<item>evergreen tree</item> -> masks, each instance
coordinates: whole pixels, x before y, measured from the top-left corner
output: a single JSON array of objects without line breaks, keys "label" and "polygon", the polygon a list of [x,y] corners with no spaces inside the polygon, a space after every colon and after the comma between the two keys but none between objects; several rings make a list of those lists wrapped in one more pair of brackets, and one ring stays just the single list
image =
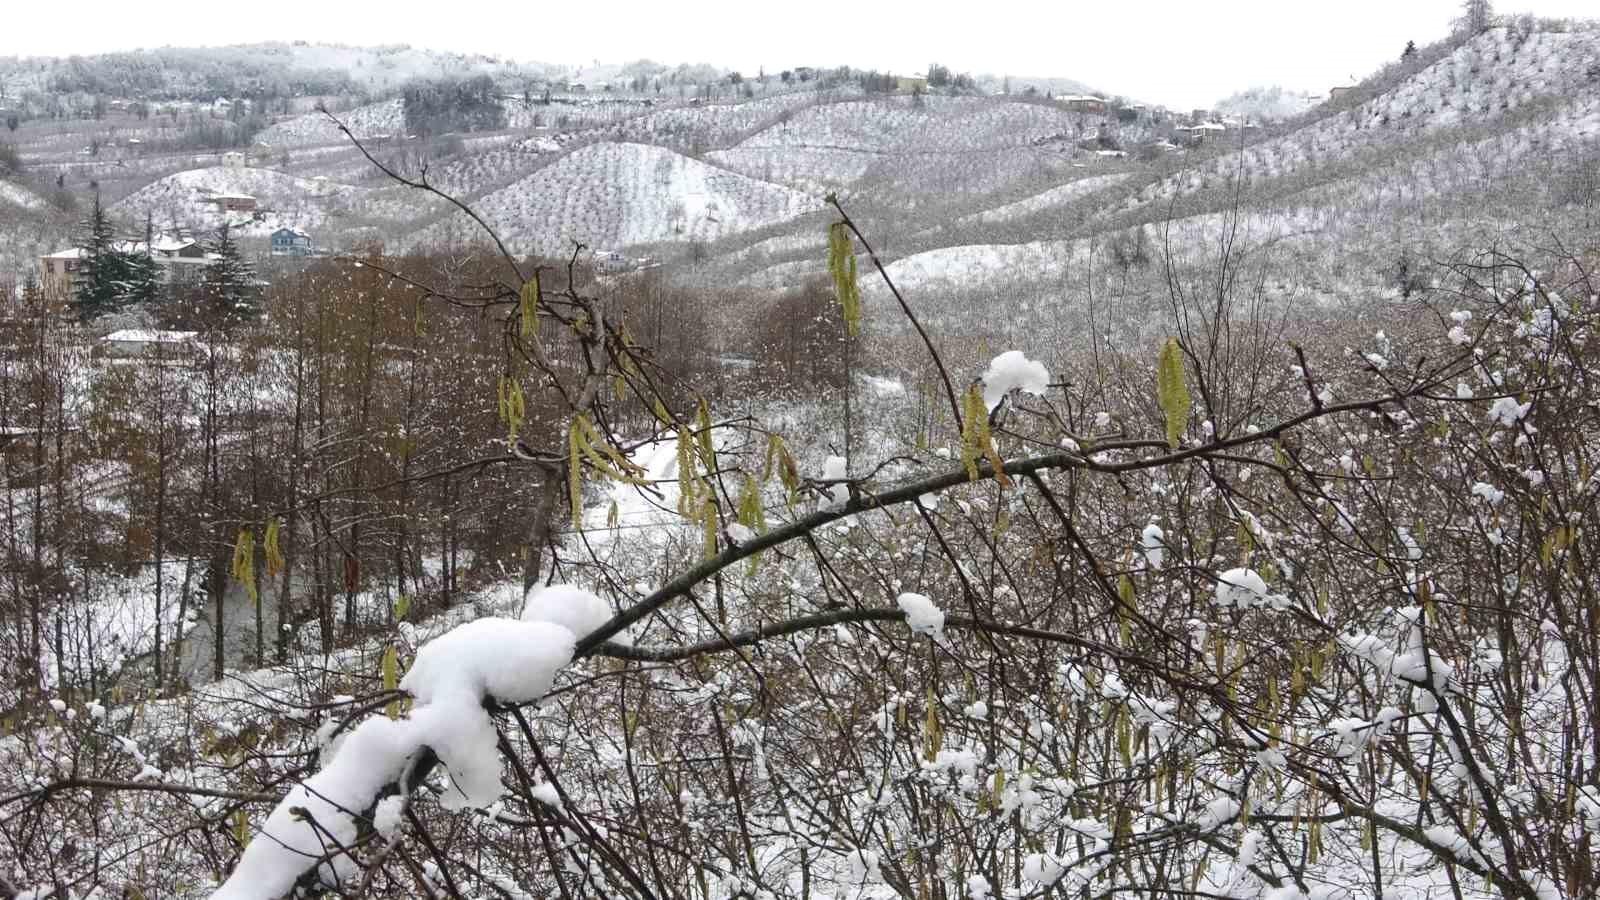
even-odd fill
[{"label": "evergreen tree", "polygon": [[1402,53],[1402,60],[1408,59],[1416,54],[1417,50],[1414,41],[1408,41]]},{"label": "evergreen tree", "polygon": [[205,268],[201,281],[201,291],[208,316],[216,325],[223,327],[254,319],[259,315],[259,295],[252,270],[242,257],[230,234],[229,226],[224,223],[208,250],[217,257]]},{"label": "evergreen tree", "polygon": [[75,288],[73,304],[81,320],[88,321],[117,311],[120,307],[121,287],[119,283],[123,267],[116,258],[114,231],[97,191],[89,217],[82,224],[83,236],[80,242],[80,275]]},{"label": "evergreen tree", "polygon": [[123,310],[133,305],[154,303],[159,297],[163,274],[151,255],[148,240],[143,248],[119,246],[115,231],[97,192],[90,215],[83,224],[83,239],[79,244],[81,252],[81,274],[76,287],[73,303],[81,320],[88,321]]},{"label": "evergreen tree", "polygon": [[125,258],[128,285],[127,302],[134,305],[152,306],[160,299],[163,277],[161,267],[155,262],[153,244],[154,232],[152,216],[147,210],[144,240],[142,250],[137,248]]},{"label": "evergreen tree", "polygon": [[127,253],[114,253],[123,270],[122,282],[125,288],[119,299],[121,306],[150,306],[158,303],[161,298],[163,272],[152,256],[147,242],[144,250]]}]

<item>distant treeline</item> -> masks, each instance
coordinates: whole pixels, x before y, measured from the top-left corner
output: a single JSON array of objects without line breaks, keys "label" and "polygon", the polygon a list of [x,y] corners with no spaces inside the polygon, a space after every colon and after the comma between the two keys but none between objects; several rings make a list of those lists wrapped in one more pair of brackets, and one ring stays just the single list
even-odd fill
[{"label": "distant treeline", "polygon": [[347,72],[334,69],[293,69],[269,59],[263,59],[244,54],[229,55],[206,49],[165,48],[147,51],[113,53],[53,61],[45,84],[51,93],[79,92],[163,100],[193,100],[227,97],[269,98],[357,93],[361,88]]},{"label": "distant treeline", "polygon": [[405,124],[408,133],[420,136],[499,129],[505,128],[505,116],[494,80],[486,74],[468,78],[417,79],[407,83],[402,90]]}]

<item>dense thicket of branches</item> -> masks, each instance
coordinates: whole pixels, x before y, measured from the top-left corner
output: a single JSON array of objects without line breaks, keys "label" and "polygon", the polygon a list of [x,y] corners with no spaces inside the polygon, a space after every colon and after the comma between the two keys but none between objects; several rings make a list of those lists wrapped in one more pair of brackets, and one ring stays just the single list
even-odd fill
[{"label": "dense thicket of branches", "polygon": [[505,127],[505,115],[493,79],[486,75],[466,78],[416,79],[404,85],[401,92],[407,131],[420,137],[446,133],[501,129]]},{"label": "dense thicket of branches", "polygon": [[[1270,297],[1262,264],[1225,220],[1215,256],[1195,264],[1139,241],[1101,251],[1123,279],[1150,271],[1159,291],[1121,296],[1113,325],[1091,301],[1076,339],[1037,361],[923,327],[916,302],[886,282],[865,315],[906,321],[904,335],[861,333],[861,271],[881,273],[866,238],[835,202],[827,281],[789,294],[744,320],[644,276],[600,282],[559,261],[361,258],[274,282],[263,328],[206,335],[191,368],[131,368],[103,381],[151,404],[188,403],[189,415],[133,414],[108,434],[139,447],[127,512],[158,546],[197,560],[220,632],[229,590],[256,583],[253,665],[274,645],[279,667],[165,699],[132,700],[113,673],[19,670],[14,705],[0,747],[2,839],[25,885],[67,897],[97,888],[201,896],[248,862],[322,895],[725,897],[1362,896],[1587,897],[1597,888],[1593,841],[1600,830],[1600,588],[1595,545],[1595,254],[1526,247],[1462,251],[1407,299],[1327,312]],[[110,510],[75,491],[98,452],[62,456],[32,491],[12,491],[7,623],[18,657],[39,660],[49,620],[65,623]],[[530,588],[580,583],[604,613],[573,606],[566,663],[549,691],[506,682],[493,658],[459,654],[460,670],[488,674],[441,700],[418,661],[492,615],[516,619]],[[7,408],[59,436],[98,409],[70,372],[71,326],[41,313]],[[398,739],[445,713],[471,713],[505,790],[490,803],[467,793],[462,735],[412,747]],[[777,372],[808,373],[790,392],[770,385]],[[229,897],[275,895],[235,879]],[[731,320],[753,337],[741,346],[722,334]],[[315,853],[280,853],[285,840],[310,841]]]}]

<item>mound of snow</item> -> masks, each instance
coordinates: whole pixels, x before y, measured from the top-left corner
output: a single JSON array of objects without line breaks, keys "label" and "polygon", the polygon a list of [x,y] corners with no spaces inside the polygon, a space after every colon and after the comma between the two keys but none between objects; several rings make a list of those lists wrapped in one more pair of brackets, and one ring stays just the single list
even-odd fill
[{"label": "mound of snow", "polygon": [[[583,638],[610,620],[614,614],[610,604],[591,591],[565,584],[542,586],[528,597],[520,618],[525,622],[546,622],[562,626],[572,632],[576,638]],[[626,635],[619,635],[617,639],[623,639]]]}]

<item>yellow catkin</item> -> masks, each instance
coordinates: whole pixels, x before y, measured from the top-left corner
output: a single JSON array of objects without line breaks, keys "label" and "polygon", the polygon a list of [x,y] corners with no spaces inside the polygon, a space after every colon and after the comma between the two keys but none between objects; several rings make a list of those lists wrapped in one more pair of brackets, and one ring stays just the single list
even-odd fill
[{"label": "yellow catkin", "polygon": [[1191,398],[1186,384],[1181,349],[1176,339],[1169,339],[1162,348],[1158,362],[1158,401],[1165,418],[1166,436],[1169,446],[1176,449],[1186,427],[1191,407]]}]

